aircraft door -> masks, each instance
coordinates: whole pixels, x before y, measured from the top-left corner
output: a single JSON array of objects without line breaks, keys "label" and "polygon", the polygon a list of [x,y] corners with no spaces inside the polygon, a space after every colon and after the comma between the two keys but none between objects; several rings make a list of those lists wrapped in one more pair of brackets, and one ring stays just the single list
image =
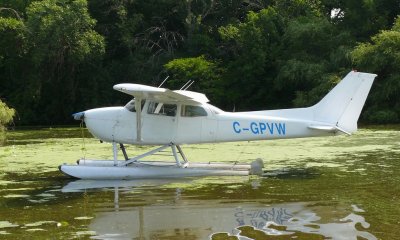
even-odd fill
[{"label": "aircraft door", "polygon": [[216,138],[217,126],[217,122],[214,114],[210,109],[206,108],[205,109],[207,112],[207,117],[205,117],[202,121],[202,141],[205,142],[215,142]]},{"label": "aircraft door", "polygon": [[147,105],[147,110],[142,112],[142,120],[142,139],[144,143],[157,144],[168,144],[174,141],[176,133],[177,120],[176,122],[177,115],[177,105],[173,104],[165,103],[150,101]]}]

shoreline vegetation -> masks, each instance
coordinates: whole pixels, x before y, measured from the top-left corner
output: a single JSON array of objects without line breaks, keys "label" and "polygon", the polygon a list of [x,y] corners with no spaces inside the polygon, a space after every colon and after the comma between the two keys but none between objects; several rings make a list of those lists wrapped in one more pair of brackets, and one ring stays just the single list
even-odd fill
[{"label": "shoreline vegetation", "polygon": [[4,0],[0,5],[0,98],[19,113],[14,125],[49,125],[72,124],[71,113],[98,107],[121,105],[129,101],[129,97],[112,90],[114,84],[126,82],[157,86],[168,76],[170,77],[163,87],[177,90],[190,79],[195,81],[190,90],[205,93],[213,104],[227,111],[275,109],[311,106],[323,96],[352,69],[374,73],[378,75],[369,95],[360,122],[368,124],[391,124],[400,122],[400,54],[400,7],[398,0],[364,1],[361,5],[358,0],[340,1],[299,0],[289,1],[248,1],[244,0],[222,1],[172,1],[168,0],[132,1],[60,0],[24,1]]},{"label": "shoreline vegetation", "polygon": [[0,146],[4,143],[6,136],[7,125],[12,122],[13,118],[15,114],[15,110],[12,108],[10,108],[4,103],[0,100]]}]

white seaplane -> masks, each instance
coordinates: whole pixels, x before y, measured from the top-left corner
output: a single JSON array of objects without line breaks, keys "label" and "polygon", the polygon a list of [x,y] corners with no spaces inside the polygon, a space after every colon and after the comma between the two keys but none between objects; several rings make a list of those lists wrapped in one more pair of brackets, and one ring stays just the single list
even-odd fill
[{"label": "white seaplane", "polygon": [[[64,174],[83,179],[127,179],[179,177],[209,175],[238,175],[261,174],[263,165],[260,159],[250,164],[224,163],[189,163],[180,145],[189,144],[280,139],[325,136],[341,134],[351,134],[357,130],[357,122],[366,99],[376,75],[374,74],[352,71],[341,81],[319,102],[313,106],[305,108],[284,109],[246,112],[226,112],[212,105],[204,94],[186,90],[190,82],[180,90],[171,90],[164,88],[128,83],[114,85],[114,89],[131,95],[135,98],[122,107],[109,107],[92,109],[74,114],[75,119],[84,121],[89,131],[97,138],[103,141],[112,143],[113,149],[113,160],[95,160],[81,159],[74,165],[63,164],[59,168]],[[129,159],[123,144],[146,145],[161,145],[161,146],[138,156]],[[170,147],[174,161],[141,161],[146,157],[160,152]],[[124,156],[125,160],[118,160],[118,143]]]}]

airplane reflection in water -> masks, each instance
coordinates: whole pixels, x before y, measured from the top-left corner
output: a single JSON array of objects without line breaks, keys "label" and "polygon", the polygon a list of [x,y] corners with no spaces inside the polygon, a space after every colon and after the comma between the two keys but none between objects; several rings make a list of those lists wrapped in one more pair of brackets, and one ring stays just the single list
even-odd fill
[{"label": "airplane reflection in water", "polygon": [[114,206],[108,210],[104,208],[98,209],[95,217],[88,226],[89,230],[97,234],[92,239],[154,239],[176,237],[181,237],[187,239],[212,239],[212,235],[221,234],[228,236],[235,236],[239,239],[250,239],[244,234],[243,227],[248,226],[246,231],[261,231],[273,240],[273,236],[304,237],[311,236],[337,240],[356,240],[360,238],[371,240],[377,239],[373,234],[358,229],[368,229],[370,224],[365,221],[364,216],[357,214],[364,211],[353,204],[350,212],[348,206],[343,206],[320,204],[316,202],[299,202],[272,204],[265,204],[263,199],[241,200],[201,200],[190,197],[181,197],[181,189],[177,188],[174,196],[170,196],[174,201],[162,201],[159,194],[155,195],[143,196],[145,199],[156,198],[152,203],[146,203],[142,206],[134,207],[120,207],[119,198],[119,193],[131,192],[133,188],[146,186],[165,185],[173,180],[165,180],[121,181],[100,181],[78,180],[67,184],[61,192],[75,192],[105,188],[110,188],[115,190]]}]

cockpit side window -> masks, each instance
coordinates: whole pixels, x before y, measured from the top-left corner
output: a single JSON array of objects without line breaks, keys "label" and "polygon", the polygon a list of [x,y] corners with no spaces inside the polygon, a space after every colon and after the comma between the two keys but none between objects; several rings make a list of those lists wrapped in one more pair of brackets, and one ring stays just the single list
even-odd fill
[{"label": "cockpit side window", "polygon": [[[135,105],[135,99],[133,99],[127,103],[124,107],[131,112],[136,112]],[[145,100],[142,100],[141,103],[141,108],[142,110],[145,103]]]},{"label": "cockpit side window", "polygon": [[181,114],[182,117],[196,117],[207,116],[207,113],[203,107],[199,106],[186,105],[182,105],[182,109]]},{"label": "cockpit side window", "polygon": [[157,102],[150,102],[148,107],[147,112],[149,114],[159,115],[168,116],[176,116],[177,106],[176,104],[169,104]]}]

